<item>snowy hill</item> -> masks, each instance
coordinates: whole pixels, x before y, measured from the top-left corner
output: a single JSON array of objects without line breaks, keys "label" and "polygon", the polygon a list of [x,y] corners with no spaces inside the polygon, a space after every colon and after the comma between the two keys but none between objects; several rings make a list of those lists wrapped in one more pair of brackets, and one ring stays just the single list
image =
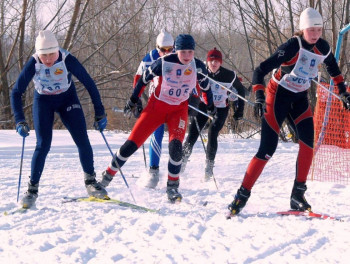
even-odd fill
[{"label": "snowy hill", "polygon": [[[165,136],[161,165],[162,176],[157,189],[151,190],[143,187],[142,182],[146,173],[142,149],[138,150],[122,168],[137,204],[154,209],[159,209],[159,213],[147,213],[133,210],[113,204],[81,202],[71,203],[62,203],[64,196],[86,196],[82,171],[78,158],[77,150],[67,131],[54,131],[53,142],[41,180],[36,208],[25,213],[4,216],[3,212],[15,209],[17,191],[22,138],[13,131],[2,130],[0,134],[0,171],[1,175],[0,194],[0,238],[0,263],[211,263],[349,263],[350,251],[350,186],[324,182],[309,182],[306,196],[314,211],[325,213],[342,218],[344,222],[291,216],[277,216],[275,212],[289,209],[289,198],[295,173],[295,162],[298,146],[292,143],[280,143],[278,149],[254,187],[249,201],[240,216],[225,220],[226,209],[242,180],[246,167],[258,148],[259,139],[234,139],[232,135],[220,136],[219,145],[214,171],[219,187],[217,191],[213,182],[201,182],[204,175],[205,157],[201,143],[197,142],[185,172],[181,177],[180,191],[184,198],[180,205],[169,204],[165,194],[168,153],[168,140]],[[99,132],[89,130],[89,136],[94,152],[96,173],[100,176],[111,160],[111,156]],[[20,199],[25,191],[30,171],[31,157],[35,147],[35,133],[31,130],[31,135],[26,138]],[[107,190],[112,198],[133,202],[129,191],[118,174]],[[115,152],[129,135],[107,131],[104,135]],[[147,153],[149,141],[145,143]]]}]

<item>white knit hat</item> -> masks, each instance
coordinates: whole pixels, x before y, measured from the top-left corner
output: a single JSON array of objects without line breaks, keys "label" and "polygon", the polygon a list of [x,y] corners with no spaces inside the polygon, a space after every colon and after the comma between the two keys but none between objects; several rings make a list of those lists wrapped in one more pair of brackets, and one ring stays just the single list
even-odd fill
[{"label": "white knit hat", "polygon": [[323,27],[323,21],[322,17],[318,11],[310,7],[308,7],[302,12],[300,16],[299,27],[300,30],[306,29],[312,27]]},{"label": "white knit hat", "polygon": [[171,34],[166,31],[163,29],[159,35],[158,35],[156,40],[156,44],[158,48],[161,47],[169,47],[174,45],[174,40]]},{"label": "white knit hat", "polygon": [[58,42],[54,34],[49,30],[44,30],[40,31],[36,39],[35,46],[36,52],[38,55],[43,54],[47,54],[56,52],[60,49],[59,48]]}]

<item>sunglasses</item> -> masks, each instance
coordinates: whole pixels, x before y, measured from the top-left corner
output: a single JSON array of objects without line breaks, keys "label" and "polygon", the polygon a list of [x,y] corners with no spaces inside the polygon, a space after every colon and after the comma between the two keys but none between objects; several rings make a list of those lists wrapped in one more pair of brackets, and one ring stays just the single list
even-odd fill
[{"label": "sunglasses", "polygon": [[167,47],[161,47],[160,46],[159,51],[164,53],[167,52],[172,52],[173,51],[173,47],[171,46]]}]

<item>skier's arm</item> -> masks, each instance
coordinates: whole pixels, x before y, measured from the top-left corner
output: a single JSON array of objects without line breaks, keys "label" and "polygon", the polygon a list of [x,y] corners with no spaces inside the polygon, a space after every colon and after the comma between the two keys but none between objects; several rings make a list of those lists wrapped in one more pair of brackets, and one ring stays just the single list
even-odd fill
[{"label": "skier's arm", "polygon": [[22,102],[22,96],[25,92],[30,82],[33,78],[35,73],[35,65],[36,61],[32,56],[29,61],[26,63],[17,80],[12,90],[10,99],[12,108],[14,115],[16,125],[19,121],[24,121],[25,119]]}]

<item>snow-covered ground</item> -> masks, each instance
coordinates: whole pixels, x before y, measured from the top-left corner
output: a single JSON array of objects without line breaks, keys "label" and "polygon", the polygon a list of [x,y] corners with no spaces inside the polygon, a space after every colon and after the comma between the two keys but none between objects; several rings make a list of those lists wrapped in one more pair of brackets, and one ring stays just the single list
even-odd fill
[{"label": "snow-covered ground", "polygon": [[[231,135],[220,136],[219,146],[214,173],[219,186],[217,191],[213,182],[203,182],[205,157],[201,143],[197,142],[185,172],[181,177],[180,191],[185,198],[180,205],[169,204],[165,194],[168,149],[168,139],[165,137],[161,166],[161,179],[157,189],[153,190],[142,187],[143,178],[146,174],[142,149],[138,150],[123,167],[123,171],[138,204],[160,210],[159,213],[147,213],[133,210],[113,204],[89,203],[62,203],[64,196],[86,196],[83,177],[76,148],[67,131],[54,131],[53,142],[41,180],[36,208],[25,213],[4,216],[3,212],[11,210],[17,206],[16,202],[22,138],[13,131],[1,130],[0,135],[0,173],[1,177],[0,192],[0,263],[182,263],[350,263],[350,186],[325,182],[309,182],[306,196],[314,211],[341,217],[344,221],[321,220],[290,216],[277,216],[275,212],[289,209],[289,198],[294,178],[295,162],[298,146],[292,143],[280,143],[278,149],[254,187],[249,201],[240,216],[225,220],[226,209],[242,180],[246,167],[256,151],[259,143],[258,139],[236,139]],[[89,135],[94,151],[96,173],[100,176],[111,160],[110,154],[99,132],[89,130]],[[31,130],[31,135],[26,138],[20,199],[25,191],[30,171],[31,158],[35,145],[35,133]],[[122,179],[119,175],[108,188],[111,198],[132,202],[132,198]],[[107,131],[104,135],[115,152],[126,139],[128,135]],[[148,154],[149,141],[144,145]]]}]

